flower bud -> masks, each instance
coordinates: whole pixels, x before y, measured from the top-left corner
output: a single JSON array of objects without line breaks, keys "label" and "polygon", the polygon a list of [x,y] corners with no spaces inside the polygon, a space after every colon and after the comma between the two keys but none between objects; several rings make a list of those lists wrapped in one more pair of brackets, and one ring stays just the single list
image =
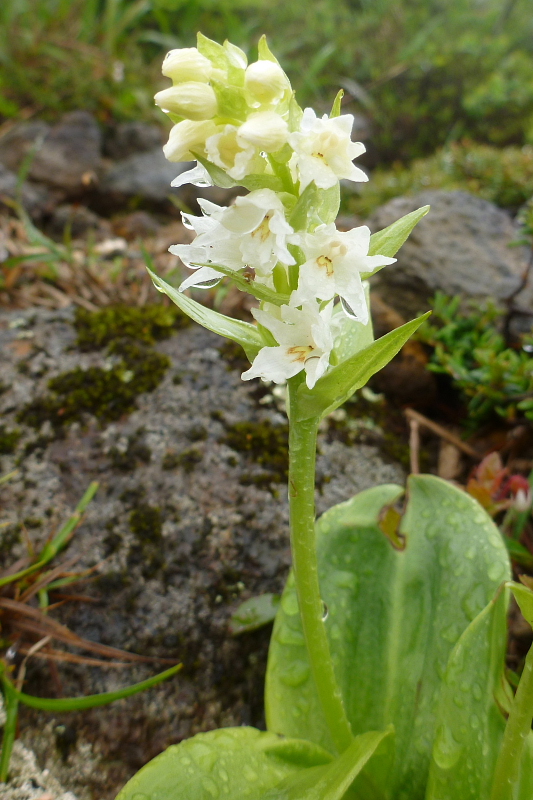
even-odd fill
[{"label": "flower bud", "polygon": [[190,81],[201,82],[208,82],[211,76],[213,69],[211,62],[195,48],[185,48],[181,49],[175,49],[168,52],[163,62],[162,69],[162,74],[172,79],[174,83],[181,83]]},{"label": "flower bud", "polygon": [[260,60],[249,65],[246,70],[245,75],[245,89],[252,101],[258,104],[268,104],[278,102],[290,86],[289,82],[285,74],[279,65],[272,61],[266,60]]},{"label": "flower bud", "polygon": [[192,120],[203,120],[210,119],[216,114],[218,105],[215,93],[211,86],[205,83],[189,81],[175,85],[159,92],[155,96],[155,102],[162,110],[176,114]]},{"label": "flower bud", "polygon": [[163,150],[166,157],[169,161],[175,162],[186,161],[194,159],[194,154],[190,151],[199,151],[204,152],[206,139],[216,133],[217,127],[213,121],[197,121],[183,120],[171,129],[168,142],[164,145]]},{"label": "flower bud", "polygon": [[252,145],[256,148],[271,153],[277,152],[288,141],[288,125],[282,117],[274,112],[266,111],[250,115],[246,122],[241,125],[238,130],[238,140]]}]

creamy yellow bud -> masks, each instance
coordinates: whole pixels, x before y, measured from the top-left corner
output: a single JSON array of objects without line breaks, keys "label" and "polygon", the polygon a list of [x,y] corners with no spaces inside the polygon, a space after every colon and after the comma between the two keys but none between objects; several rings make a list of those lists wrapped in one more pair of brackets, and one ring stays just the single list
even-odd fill
[{"label": "creamy yellow bud", "polygon": [[279,101],[290,86],[287,77],[279,65],[274,62],[267,60],[260,60],[249,65],[246,70],[245,75],[245,89],[252,100],[259,104],[269,104]]},{"label": "creamy yellow bud", "polygon": [[199,121],[183,120],[171,129],[168,142],[164,145],[163,149],[165,156],[169,161],[176,162],[192,160],[194,159],[193,151],[201,153],[205,151],[205,143],[207,138],[213,135],[217,132],[217,127],[214,122],[205,120]]},{"label": "creamy yellow bud", "polygon": [[158,92],[155,96],[155,102],[161,109],[192,120],[204,120],[213,118],[217,111],[217,101],[214,91],[210,85],[204,83],[189,81]]},{"label": "creamy yellow bud", "polygon": [[271,153],[278,151],[288,141],[288,125],[280,115],[270,111],[256,113],[249,116],[246,122],[242,124],[238,130],[238,139],[259,149]]},{"label": "creamy yellow bud", "polygon": [[168,52],[163,62],[162,69],[162,74],[172,79],[174,83],[181,83],[190,81],[199,82],[208,82],[211,76],[213,69],[211,62],[204,56],[198,52],[197,48],[185,48],[181,49],[175,49]]}]

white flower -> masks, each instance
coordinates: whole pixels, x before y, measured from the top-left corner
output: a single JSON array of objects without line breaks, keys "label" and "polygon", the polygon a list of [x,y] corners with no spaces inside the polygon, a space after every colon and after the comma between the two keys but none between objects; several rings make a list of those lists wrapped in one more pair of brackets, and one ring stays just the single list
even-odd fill
[{"label": "white flower", "polygon": [[213,186],[213,183],[207,171],[203,165],[197,163],[196,166],[179,174],[171,183],[171,187],[177,188],[183,185],[188,184],[203,188]]},{"label": "white flower", "polygon": [[307,304],[300,310],[284,305],[279,308],[268,305],[270,312],[266,310],[251,309],[257,321],[271,332],[278,343],[277,347],[265,347],[261,349],[248,370],[241,375],[243,381],[258,377],[278,383],[282,383],[305,369],[307,387],[312,389],[317,381],[327,370],[330,354],[333,347],[333,338],[330,323],[333,304],[328,304],[324,310],[320,311],[317,302]]},{"label": "white flower", "polygon": [[[183,213],[184,224],[197,233],[196,239],[190,245],[173,245],[169,249],[172,254],[179,256],[185,265],[197,271],[180,286],[180,290],[215,280],[216,264],[237,271],[247,268],[254,269],[259,280],[268,277],[279,261],[287,265],[296,263],[287,248],[287,240],[295,234],[292,227],[287,223],[283,205],[276,193],[269,189],[260,189],[238,198],[230,208],[222,207],[204,199],[198,200],[205,216],[199,217]],[[197,268],[197,264],[214,265]]]},{"label": "white flower", "polygon": [[208,84],[195,81],[183,82],[156,93],[154,101],[164,111],[173,113],[191,120],[208,120],[213,118],[217,112],[218,105],[214,89]]},{"label": "white flower", "polygon": [[281,149],[288,139],[289,132],[287,122],[278,114],[271,111],[264,111],[250,115],[246,121],[238,128],[237,138],[244,146],[251,145],[256,148],[270,153],[274,153]]},{"label": "white flower", "polygon": [[313,180],[318,188],[326,189],[334,186],[339,179],[347,179],[355,181],[367,181],[368,178],[363,171],[353,165],[352,160],[366,151],[363,143],[350,141],[353,124],[353,115],[344,115],[330,119],[325,114],[320,120],[312,109],[306,107],[301,122],[300,130],[289,135],[289,143],[295,151],[290,162],[291,169],[296,170],[300,180],[301,191]]},{"label": "white flower", "polygon": [[279,102],[287,91],[290,90],[290,84],[286,75],[278,64],[269,60],[260,60],[249,65],[245,73],[245,89],[251,106],[257,106],[267,104],[271,104]]},{"label": "white flower", "polygon": [[204,153],[207,138],[212,136],[217,130],[215,123],[209,120],[199,121],[183,120],[175,125],[171,129],[168,142],[164,145],[163,150],[167,159],[172,162],[189,161],[194,158],[192,151]]},{"label": "white flower", "polygon": [[370,230],[366,225],[344,232],[337,231],[334,223],[320,226],[312,233],[301,234],[299,243],[307,259],[300,267],[298,288],[291,296],[291,306],[301,305],[318,298],[322,300],[331,300],[336,294],[340,296],[345,312],[365,325],[368,321],[369,315],[361,273],[371,272],[377,268],[394,263],[396,259],[379,255],[369,256]]},{"label": "white flower", "polygon": [[223,130],[209,137],[206,141],[206,149],[208,160],[226,171],[229,176],[236,180],[240,180],[249,174],[260,172],[264,170],[266,163],[261,157],[255,147],[241,140],[238,135],[238,128],[228,124]]},{"label": "white flower", "polygon": [[180,83],[189,81],[208,82],[213,72],[213,67],[210,61],[204,56],[200,54],[196,47],[190,48],[175,49],[168,52],[163,62],[162,69],[162,74],[172,79],[174,83]]}]

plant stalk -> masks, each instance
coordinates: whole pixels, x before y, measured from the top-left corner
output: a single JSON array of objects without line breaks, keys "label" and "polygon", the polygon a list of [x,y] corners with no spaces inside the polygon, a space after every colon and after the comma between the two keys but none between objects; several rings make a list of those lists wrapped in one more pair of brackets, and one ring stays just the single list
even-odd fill
[{"label": "plant stalk", "polygon": [[533,713],[533,647],[531,647],[527,655],[524,668],[510,712],[495,769],[492,787],[491,800],[512,800],[514,790],[520,775],[520,764],[528,734],[531,732],[531,728]]},{"label": "plant stalk", "polygon": [[6,720],[4,726],[0,758],[0,782],[6,782],[8,777],[11,755],[16,734],[18,711],[18,699],[11,689],[7,682],[3,681],[3,685],[4,691],[3,695],[4,703],[4,711],[6,716]]},{"label": "plant stalk", "polygon": [[[291,545],[294,575],[302,624],[311,670],[324,716],[335,747],[340,754],[352,743],[353,737],[334,670],[324,620],[324,604],[321,597],[319,585],[315,527],[315,470],[318,417],[306,420],[290,422],[289,449],[289,492]],[[289,387],[291,411],[295,410],[297,386]]]}]

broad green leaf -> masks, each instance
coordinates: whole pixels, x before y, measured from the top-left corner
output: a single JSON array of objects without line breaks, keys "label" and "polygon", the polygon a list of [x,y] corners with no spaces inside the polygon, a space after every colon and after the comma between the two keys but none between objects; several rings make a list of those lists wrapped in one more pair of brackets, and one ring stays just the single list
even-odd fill
[{"label": "broad green leaf", "polygon": [[254,325],[245,322],[227,317],[198,303],[177,290],[147,267],[148,271],[156,289],[164,293],[186,314],[196,322],[204,327],[241,345],[251,362],[264,343],[258,330]]},{"label": "broad green leaf", "polygon": [[[403,495],[402,487],[391,485],[375,487],[326,512],[317,522],[317,544],[321,593],[328,611],[326,627],[336,673],[354,735],[394,724],[396,747],[394,764],[388,769],[386,760],[374,757],[355,784],[364,800],[424,800],[436,727],[440,686],[452,649],[468,626],[486,606],[509,573],[508,555],[499,531],[481,506],[463,491],[434,476],[418,475],[409,478],[407,506],[397,536],[405,541],[405,549],[396,549],[380,529],[379,520],[384,510]],[[283,593],[272,636],[267,670],[266,709],[268,730],[289,736],[308,738],[334,752],[311,677],[292,574]],[[475,651],[471,655],[472,685],[483,654]],[[495,621],[495,635],[505,642],[505,619]],[[367,783],[363,792],[363,776]]]},{"label": "broad green leaf", "polygon": [[427,318],[430,311],[420,317],[395,329],[363,349],[357,352],[331,369],[317,382],[311,391],[303,382],[297,393],[297,408],[292,408],[293,419],[302,420],[318,416],[322,417],[334,410],[352,396],[355,391],[365,385],[372,376],[390,362],[409,338]]},{"label": "broad green leaf", "polygon": [[197,735],[169,748],[150,762],[135,775],[120,792],[116,800],[212,800],[226,796],[230,800],[262,800],[265,793],[290,776],[307,769],[329,763],[332,759],[330,754],[310,742],[286,739],[248,727],[225,728]]},{"label": "broad green leaf", "polygon": [[506,615],[508,604],[508,592],[502,591],[480,613],[461,635],[450,656],[442,684],[436,719],[436,730],[426,800],[489,800],[494,769],[505,726],[505,720],[496,699],[504,678],[503,672],[506,647]]},{"label": "broad green leaf", "polygon": [[128,697],[148,689],[169,678],[178,672],[183,665],[179,664],[155,676],[120,690],[73,698],[64,698],[56,699],[36,697],[17,691],[4,675],[0,677],[3,683],[9,683],[10,689],[18,701],[30,707],[42,710],[56,712],[78,710],[103,706],[120,699]]},{"label": "broad green leaf", "polygon": [[340,205],[340,186],[337,182],[333,187],[321,190],[318,194],[319,202],[316,209],[318,216],[317,223],[329,224],[335,222],[337,217]]},{"label": "broad green leaf", "polygon": [[221,168],[206,159],[201,155],[191,150],[194,157],[199,163],[203,165],[215,185],[227,189],[242,186],[250,191],[263,188],[268,188],[279,193],[284,189],[281,181],[277,176],[270,174],[251,174],[247,176],[239,181],[234,180]]},{"label": "broad green leaf", "polygon": [[[430,206],[427,205],[404,216],[386,228],[373,234],[370,240],[369,255],[381,255],[393,258],[407,239],[414,228],[418,223],[430,210]],[[378,267],[373,271],[362,275],[363,279],[368,278],[384,267]]]},{"label": "broad green leaf", "polygon": [[290,297],[288,294],[282,294],[272,290],[265,286],[252,280],[248,280],[242,273],[218,264],[194,262],[194,266],[209,267],[218,271],[230,279],[240,290],[248,293],[260,300],[278,305],[288,304]]},{"label": "broad green leaf", "polygon": [[280,596],[272,593],[267,593],[249,599],[240,604],[236,611],[232,614],[229,625],[230,632],[234,635],[253,631],[273,621],[278,610],[280,600]]},{"label": "broad green leaf", "polygon": [[242,186],[250,191],[266,188],[276,192],[282,192],[284,189],[283,183],[277,175],[259,173],[261,174],[251,174],[240,180],[238,185]]},{"label": "broad green leaf", "polygon": [[341,104],[344,94],[344,90],[340,89],[337,94],[334,100],[331,111],[329,117],[332,118],[340,116],[341,110]]},{"label": "broad green leaf", "polygon": [[336,759],[327,765],[304,770],[284,780],[272,790],[263,795],[262,800],[340,800],[344,797],[357,797],[349,789],[357,776],[376,751],[383,739],[393,732],[392,725],[384,732],[369,732],[356,737],[351,745]]}]

